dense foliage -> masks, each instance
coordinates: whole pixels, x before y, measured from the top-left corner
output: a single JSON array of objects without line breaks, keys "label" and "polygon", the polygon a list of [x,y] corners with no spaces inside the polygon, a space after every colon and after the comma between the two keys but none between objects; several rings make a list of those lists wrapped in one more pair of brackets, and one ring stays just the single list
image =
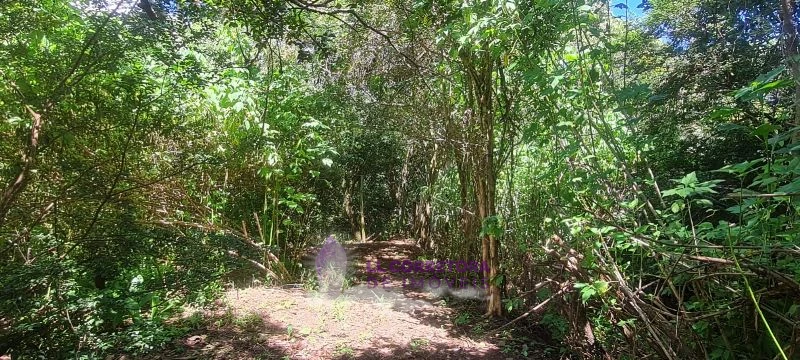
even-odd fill
[{"label": "dense foliage", "polygon": [[332,232],[345,239],[380,241],[394,236],[412,237],[434,257],[486,260],[489,290],[485,314],[541,323],[566,346],[563,352],[582,357],[691,359],[790,358],[800,357],[800,228],[800,71],[794,2],[694,0],[629,2],[581,0],[460,1],[438,0],[355,1],[9,0],[0,2],[0,351],[21,358],[91,358],[120,353],[142,354],[158,349],[185,330],[171,321],[186,304],[202,305],[214,300],[228,282],[278,284],[313,278],[300,259]]}]

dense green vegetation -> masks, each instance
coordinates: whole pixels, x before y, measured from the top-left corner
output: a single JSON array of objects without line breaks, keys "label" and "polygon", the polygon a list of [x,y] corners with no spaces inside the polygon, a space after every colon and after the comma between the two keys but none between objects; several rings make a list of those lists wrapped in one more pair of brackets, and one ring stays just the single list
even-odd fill
[{"label": "dense green vegetation", "polygon": [[576,357],[693,359],[800,359],[800,74],[794,1],[651,0],[634,14],[635,4],[624,1],[563,0],[479,1],[399,0],[388,1],[222,0],[7,0],[0,2],[0,351],[19,358],[101,358],[109,354],[155,352],[184,330],[169,322],[185,304],[204,305],[214,300],[227,283],[254,278],[268,285],[310,280],[315,275],[300,264],[305,251],[333,232],[341,239],[378,241],[395,236],[412,237],[434,257],[485,260],[490,268],[486,315],[515,318],[545,300],[549,303],[521,321],[539,322]]}]

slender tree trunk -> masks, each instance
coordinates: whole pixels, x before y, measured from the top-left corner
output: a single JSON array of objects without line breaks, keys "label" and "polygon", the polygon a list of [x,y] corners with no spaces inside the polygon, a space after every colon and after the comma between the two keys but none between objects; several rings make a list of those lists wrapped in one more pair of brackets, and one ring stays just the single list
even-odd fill
[{"label": "slender tree trunk", "polygon": [[[798,53],[797,50],[797,31],[793,19],[795,4],[794,0],[781,0],[781,10],[782,30],[784,38],[785,51],[785,55],[790,66],[793,79],[795,83],[794,108],[794,114],[793,127],[800,126],[800,64],[797,58]],[[800,132],[796,132],[792,138],[793,142],[800,142]]]},{"label": "slender tree trunk", "polygon": [[[486,187],[486,218],[496,216],[496,178],[497,170],[495,166],[494,112],[493,103],[492,77],[494,60],[486,55],[483,73],[484,79],[482,96],[480,97],[482,114],[482,130],[485,141],[485,157],[486,167],[485,171]],[[499,240],[495,234],[491,233],[486,236],[488,244],[488,251],[489,279],[494,280],[489,285],[487,311],[487,315],[498,316],[502,314],[501,296],[498,284],[499,266]]]},{"label": "slender tree trunk", "polygon": [[[480,56],[473,54],[463,54],[462,59],[467,72],[466,81],[469,103],[471,109],[468,126],[478,132],[474,142],[470,147],[474,148],[472,159],[473,163],[475,193],[479,220],[484,224],[487,220],[496,216],[495,211],[496,185],[495,151],[493,79],[494,69],[494,60],[491,55],[487,54]],[[499,241],[493,231],[484,231],[480,239],[482,260],[487,265],[484,269],[484,278],[488,281],[487,292],[487,305],[486,316],[500,316],[502,312],[500,289],[497,283],[499,270]]]},{"label": "slender tree trunk", "polygon": [[360,235],[360,232],[355,219],[355,212],[353,209],[352,199],[353,197],[352,193],[354,184],[348,180],[343,180],[343,186],[345,189],[344,194],[343,205],[343,209],[348,220],[350,227],[351,234],[352,234],[354,239],[358,239]]},{"label": "slender tree trunk", "polygon": [[39,148],[39,139],[43,122],[42,115],[33,110],[30,106],[24,105],[32,119],[32,123],[28,146],[22,157],[22,167],[17,176],[6,188],[3,192],[0,198],[0,229],[5,223],[6,217],[17,198],[26,187],[30,179],[30,173],[36,162],[36,158]]},{"label": "slender tree trunk", "polygon": [[407,222],[406,215],[407,217],[406,189],[408,178],[410,161],[414,151],[414,145],[409,145],[405,156],[400,176],[399,184],[395,193],[395,197],[397,202],[399,224],[397,224],[399,229],[404,232],[406,231],[406,226]]},{"label": "slender tree trunk", "polygon": [[433,218],[431,201],[432,203],[432,190],[438,178],[439,169],[438,160],[438,156],[439,148],[437,144],[433,142],[433,154],[430,161],[427,176],[427,190],[424,197],[424,206],[423,213],[425,217],[426,232],[427,238],[425,244],[428,249],[434,249],[433,234]]},{"label": "slender tree trunk", "polygon": [[278,208],[279,202],[280,186],[279,179],[276,177],[274,181],[273,199],[272,208],[272,224],[271,229],[270,240],[270,244],[274,242],[280,251],[279,255],[285,259],[286,253],[286,248],[282,249],[280,248],[279,225],[280,227],[279,218],[279,212]]},{"label": "slender tree trunk", "polygon": [[472,254],[474,247],[471,246],[471,239],[474,239],[478,232],[477,230],[476,211],[474,196],[470,190],[473,184],[471,182],[473,178],[470,175],[470,163],[461,159],[467,158],[462,152],[456,164],[459,181],[459,186],[460,208],[459,210],[462,233],[462,238],[467,241],[461,249],[465,258]]},{"label": "slender tree trunk", "polygon": [[364,209],[364,202],[363,179],[363,174],[359,181],[360,205],[360,217],[359,221],[360,235],[359,241],[364,241],[366,238],[366,229]]}]

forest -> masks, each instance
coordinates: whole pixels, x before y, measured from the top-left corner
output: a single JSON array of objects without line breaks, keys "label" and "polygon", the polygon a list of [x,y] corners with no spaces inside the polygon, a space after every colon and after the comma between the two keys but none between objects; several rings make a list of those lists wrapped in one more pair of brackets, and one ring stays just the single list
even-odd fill
[{"label": "forest", "polygon": [[800,359],[800,60],[797,28],[800,17],[792,0],[4,0],[0,2],[0,359]]}]

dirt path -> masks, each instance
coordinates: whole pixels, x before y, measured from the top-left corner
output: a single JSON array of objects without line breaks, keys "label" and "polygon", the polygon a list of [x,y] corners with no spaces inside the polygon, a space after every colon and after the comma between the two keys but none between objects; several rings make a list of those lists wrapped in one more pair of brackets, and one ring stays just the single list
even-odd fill
[{"label": "dirt path", "polygon": [[447,359],[505,359],[526,358],[502,351],[499,346],[480,338],[474,327],[462,326],[471,319],[480,320],[479,301],[444,300],[434,293],[402,286],[402,280],[394,277],[388,287],[370,287],[363,280],[366,261],[398,259],[417,259],[418,249],[409,241],[394,240],[388,241],[345,245],[352,274],[357,281],[343,291],[332,294],[293,289],[257,287],[227,291],[221,309],[186,319],[198,329],[181,340],[176,349],[160,354],[161,359]]}]

